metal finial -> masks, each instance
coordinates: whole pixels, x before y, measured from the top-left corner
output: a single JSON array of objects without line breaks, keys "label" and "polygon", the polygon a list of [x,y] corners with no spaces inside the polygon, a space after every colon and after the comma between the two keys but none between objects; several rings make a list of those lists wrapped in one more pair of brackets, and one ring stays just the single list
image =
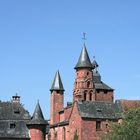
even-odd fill
[{"label": "metal finial", "polygon": [[85,43],[86,37],[86,33],[84,31],[83,34],[83,38],[82,38],[84,41],[84,45]]}]

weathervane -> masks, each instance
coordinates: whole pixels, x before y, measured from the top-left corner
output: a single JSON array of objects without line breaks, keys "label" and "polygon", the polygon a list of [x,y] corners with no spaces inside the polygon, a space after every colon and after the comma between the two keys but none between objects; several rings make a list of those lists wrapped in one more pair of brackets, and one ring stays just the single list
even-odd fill
[{"label": "weathervane", "polygon": [[83,38],[82,38],[84,41],[84,45],[85,43],[86,37],[86,33],[84,31],[83,34]]}]

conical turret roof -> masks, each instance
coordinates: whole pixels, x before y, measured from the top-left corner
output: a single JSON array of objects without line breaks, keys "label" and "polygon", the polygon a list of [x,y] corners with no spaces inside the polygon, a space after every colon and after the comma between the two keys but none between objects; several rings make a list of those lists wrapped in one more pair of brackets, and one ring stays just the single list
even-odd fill
[{"label": "conical turret roof", "polygon": [[81,52],[78,62],[75,67],[75,69],[82,68],[89,68],[93,69],[93,65],[91,63],[87,50],[85,46],[85,44]]},{"label": "conical turret roof", "polygon": [[57,90],[64,91],[63,85],[61,79],[59,72],[58,70],[55,75],[55,77],[52,85],[50,90],[52,91],[53,90]]},{"label": "conical turret roof", "polygon": [[41,108],[39,102],[38,102],[35,109],[34,113],[29,124],[47,124],[47,121],[45,121]]}]

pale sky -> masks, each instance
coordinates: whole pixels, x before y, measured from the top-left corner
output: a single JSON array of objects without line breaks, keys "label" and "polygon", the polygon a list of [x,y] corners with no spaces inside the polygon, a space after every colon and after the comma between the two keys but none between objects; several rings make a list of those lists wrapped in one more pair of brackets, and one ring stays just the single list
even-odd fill
[{"label": "pale sky", "polygon": [[0,100],[5,101],[11,100],[11,97],[17,93],[21,96],[21,101],[25,108],[32,114],[36,105],[38,99],[46,119],[49,119],[50,109],[50,88],[54,78],[55,72],[59,69],[61,77],[65,90],[65,103],[72,100],[72,93],[75,74],[74,68],[78,60],[81,50],[83,46],[82,33],[86,31],[87,35],[86,46],[92,62],[94,55],[99,65],[99,71],[104,82],[115,89],[115,99],[140,99],[140,94],[139,90],[140,84],[140,18],[140,0],[60,0],[0,0],[0,78]]}]

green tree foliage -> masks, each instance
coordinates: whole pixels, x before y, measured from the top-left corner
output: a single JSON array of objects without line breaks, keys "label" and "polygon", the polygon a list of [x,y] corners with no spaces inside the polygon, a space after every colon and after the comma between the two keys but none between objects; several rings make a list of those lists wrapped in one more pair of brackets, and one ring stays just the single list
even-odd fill
[{"label": "green tree foliage", "polygon": [[104,140],[140,140],[140,107],[138,108],[132,109],[124,113],[124,118],[125,118],[122,124],[114,124],[113,127],[113,132],[110,134],[108,134],[101,139]]}]

